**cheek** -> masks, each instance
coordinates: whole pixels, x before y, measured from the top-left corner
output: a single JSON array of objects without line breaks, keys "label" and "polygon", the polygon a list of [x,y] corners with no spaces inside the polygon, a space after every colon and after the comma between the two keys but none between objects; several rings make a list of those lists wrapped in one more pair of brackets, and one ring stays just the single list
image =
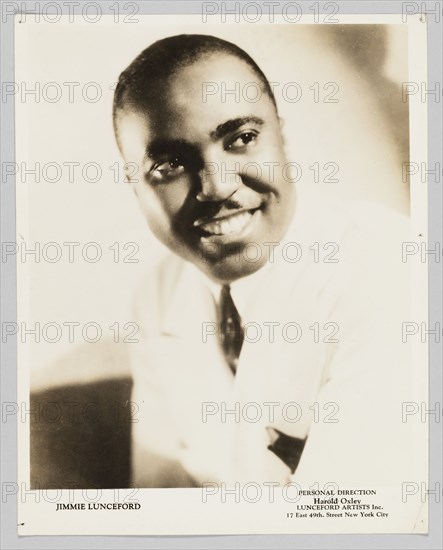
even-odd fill
[{"label": "cheek", "polygon": [[[269,175],[269,179],[279,180],[279,177],[285,168],[287,162],[283,143],[278,133],[267,133],[266,135],[262,135],[260,140],[257,144],[251,151],[249,160],[251,160],[261,166],[262,172],[265,177]],[[274,178],[270,177],[274,174]]]},{"label": "cheek", "polygon": [[273,135],[268,142],[268,153],[271,160],[278,163],[277,167],[281,173],[282,168],[283,169],[287,162],[285,152],[284,145],[281,140],[281,137],[277,134]]},{"label": "cheek", "polygon": [[[258,175],[256,184],[261,186],[258,190],[263,193],[268,193],[275,197],[280,201],[292,186],[290,179],[291,177],[291,168],[287,163],[286,159],[278,148],[269,147],[254,160],[258,165],[254,172]],[[248,174],[253,176],[254,170],[248,168]]]},{"label": "cheek", "polygon": [[149,223],[158,226],[165,226],[177,216],[181,209],[186,199],[187,194],[185,186],[180,186],[176,184],[172,185],[161,185],[153,186],[143,183],[136,188],[136,193],[142,209]]},{"label": "cheek", "polygon": [[166,184],[157,186],[154,191],[158,201],[160,203],[163,210],[168,217],[173,218],[179,213],[187,199],[188,195],[187,186],[179,183],[172,184]]}]

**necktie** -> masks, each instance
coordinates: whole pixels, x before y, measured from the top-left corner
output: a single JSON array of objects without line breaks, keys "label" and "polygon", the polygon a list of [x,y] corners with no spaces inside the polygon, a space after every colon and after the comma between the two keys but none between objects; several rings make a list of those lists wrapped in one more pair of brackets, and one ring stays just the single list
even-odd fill
[{"label": "necktie", "polygon": [[220,334],[221,344],[228,364],[234,374],[235,374],[239,357],[243,342],[244,336],[244,332],[241,323],[241,319],[239,314],[232,299],[229,285],[224,285],[221,290],[220,299]]}]

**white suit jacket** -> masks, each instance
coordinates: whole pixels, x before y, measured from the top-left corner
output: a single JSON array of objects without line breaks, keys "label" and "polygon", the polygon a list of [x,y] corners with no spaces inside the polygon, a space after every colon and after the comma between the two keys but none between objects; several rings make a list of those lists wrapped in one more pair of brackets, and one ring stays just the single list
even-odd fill
[{"label": "white suit jacket", "polygon": [[[247,331],[235,377],[226,364],[216,334],[216,304],[210,288],[194,266],[171,254],[154,269],[137,295],[136,306],[141,339],[134,347],[133,373],[134,385],[132,399],[137,409],[133,426],[133,481],[136,486],[187,486],[209,482],[296,482],[304,486],[328,482],[350,486],[392,485],[396,487],[414,476],[421,442],[415,440],[409,423],[402,421],[402,403],[413,400],[409,343],[402,343],[402,322],[410,318],[410,292],[409,265],[401,262],[402,241],[410,240],[407,220],[393,211],[376,205],[351,203],[344,205],[324,200],[311,191],[298,191],[294,221],[269,264],[250,279],[250,295],[246,297],[249,277],[237,282],[244,301],[239,309]],[[295,473],[269,449],[269,426],[307,442]],[[236,301],[236,283],[232,284],[232,295]]]}]

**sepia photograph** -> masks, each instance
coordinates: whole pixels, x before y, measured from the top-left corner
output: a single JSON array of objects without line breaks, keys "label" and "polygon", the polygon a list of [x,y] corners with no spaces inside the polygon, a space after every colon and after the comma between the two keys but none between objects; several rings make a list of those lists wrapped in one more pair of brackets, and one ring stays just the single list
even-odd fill
[{"label": "sepia photograph", "polygon": [[[16,105],[16,162],[3,172],[16,181],[17,238],[2,251],[17,263],[18,321],[2,328],[3,338],[17,338],[19,395],[27,407],[19,411],[19,476],[29,489],[43,494],[41,504],[22,502],[18,512],[27,534],[427,533],[427,508],[418,489],[428,476],[427,430],[421,419],[428,401],[427,320],[427,197],[420,164],[426,157],[426,110],[417,81],[425,64],[426,31],[420,18],[353,16],[320,23],[310,16],[296,22],[276,16],[274,21],[221,21],[204,13],[198,16],[139,16],[133,25],[103,17],[94,24],[79,17],[47,21],[15,16],[15,81],[2,90]],[[173,526],[168,526],[168,511],[175,517]]]}]

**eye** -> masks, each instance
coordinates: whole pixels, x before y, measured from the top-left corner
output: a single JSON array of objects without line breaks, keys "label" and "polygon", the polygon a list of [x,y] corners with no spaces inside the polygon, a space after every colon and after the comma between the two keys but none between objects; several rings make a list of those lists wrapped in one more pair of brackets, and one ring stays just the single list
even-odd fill
[{"label": "eye", "polygon": [[246,131],[235,137],[232,141],[227,144],[226,149],[228,150],[242,152],[247,148],[255,144],[255,142],[258,136],[256,132]]},{"label": "eye", "polygon": [[183,173],[185,169],[184,164],[178,157],[166,160],[160,163],[155,164],[151,171],[153,178],[159,180],[169,179],[173,179],[177,177]]}]

